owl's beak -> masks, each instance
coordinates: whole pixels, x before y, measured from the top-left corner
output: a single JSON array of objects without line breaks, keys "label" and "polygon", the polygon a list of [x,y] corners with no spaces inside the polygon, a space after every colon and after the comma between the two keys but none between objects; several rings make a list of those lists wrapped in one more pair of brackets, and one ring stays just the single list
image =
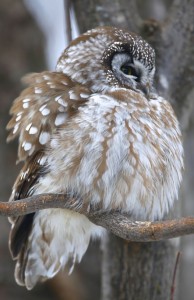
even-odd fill
[{"label": "owl's beak", "polygon": [[145,95],[148,100],[150,99],[150,85],[148,81],[145,86],[145,92],[144,90]]},{"label": "owl's beak", "polygon": [[150,97],[150,85],[148,81],[146,84],[140,84],[139,89],[140,87],[141,91],[145,94],[145,96],[149,101]]}]

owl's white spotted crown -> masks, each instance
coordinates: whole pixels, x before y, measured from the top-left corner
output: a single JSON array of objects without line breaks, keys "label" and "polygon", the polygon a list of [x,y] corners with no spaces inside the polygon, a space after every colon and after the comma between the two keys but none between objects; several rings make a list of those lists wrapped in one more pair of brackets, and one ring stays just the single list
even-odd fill
[{"label": "owl's white spotted crown", "polygon": [[[141,37],[123,30],[115,28],[113,32],[113,37],[114,41],[108,48],[103,55],[103,59],[106,60],[110,59],[110,57],[114,55],[114,53],[126,52],[130,53],[133,58],[140,61],[143,64],[148,67],[151,72],[154,67],[155,69],[155,52],[153,48],[144,40]],[[118,41],[115,41],[115,38],[118,38]]]},{"label": "owl's white spotted crown", "polygon": [[115,79],[110,73],[111,60],[116,53],[129,53],[132,58],[142,63],[148,70],[154,74],[155,68],[155,50],[145,41],[141,37],[129,32],[125,30],[109,27],[100,27],[95,29],[91,30],[74,40],[61,56],[57,64],[56,70],[70,76],[77,81],[81,83],[88,84],[94,92],[106,89],[114,84],[114,86],[118,84]]}]

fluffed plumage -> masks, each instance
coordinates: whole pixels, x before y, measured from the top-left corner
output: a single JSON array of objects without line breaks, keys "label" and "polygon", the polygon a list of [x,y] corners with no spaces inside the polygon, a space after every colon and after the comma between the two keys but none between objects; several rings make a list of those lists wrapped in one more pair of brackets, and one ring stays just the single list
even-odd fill
[{"label": "fluffed plumage", "polygon": [[[10,201],[16,201],[27,196],[45,193],[63,193],[70,197],[74,196],[79,197],[87,204],[100,205],[103,210],[118,210],[129,213],[134,219],[143,220],[161,219],[171,206],[178,195],[178,188],[182,177],[181,173],[183,166],[183,150],[178,122],[169,103],[154,92],[153,79],[155,68],[155,53],[149,44],[134,34],[111,27],[101,27],[90,31],[73,41],[64,52],[57,63],[56,72],[46,72],[28,75],[24,81],[29,85],[14,102],[11,110],[12,118],[7,126],[10,131],[8,141],[19,136],[18,160],[25,162],[14,186]],[[36,213],[11,219],[10,248],[13,258],[17,260],[15,272],[16,281],[30,289],[38,282],[52,277],[69,262],[79,262],[87,249],[91,237],[100,237],[104,229],[93,224],[84,216],[75,212],[59,209],[47,209]]]}]

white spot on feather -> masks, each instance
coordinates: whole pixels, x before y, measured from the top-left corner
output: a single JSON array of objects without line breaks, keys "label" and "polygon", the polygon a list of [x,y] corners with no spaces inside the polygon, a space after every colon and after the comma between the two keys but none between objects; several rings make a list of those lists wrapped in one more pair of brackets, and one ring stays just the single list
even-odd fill
[{"label": "white spot on feather", "polygon": [[20,123],[19,123],[15,124],[13,131],[13,133],[14,135],[17,131],[19,127]]},{"label": "white spot on feather", "polygon": [[36,94],[41,94],[42,93],[42,89],[41,88],[35,87],[35,91],[34,89],[35,93]]},{"label": "white spot on feather", "polygon": [[29,134],[36,134],[38,131],[37,127],[32,126],[29,131]]},{"label": "white spot on feather", "polygon": [[81,98],[88,98],[89,96],[89,94],[84,93],[80,93]]},{"label": "white spot on feather", "polygon": [[32,145],[31,143],[27,142],[23,142],[22,147],[23,147],[25,151],[29,151],[31,149]]},{"label": "white spot on feather", "polygon": [[18,122],[21,118],[21,114],[16,117],[16,122]]},{"label": "white spot on feather", "polygon": [[46,104],[45,104],[41,106],[39,110],[43,116],[49,115],[50,111],[51,110],[46,107],[48,105]]},{"label": "white spot on feather", "polygon": [[55,125],[58,126],[64,123],[67,117],[68,116],[64,113],[60,113],[62,114],[58,114],[55,120]]},{"label": "white spot on feather", "polygon": [[69,93],[70,99],[73,100],[78,100],[79,99],[78,96],[74,91],[70,90]]},{"label": "white spot on feather", "polygon": [[45,164],[47,158],[48,157],[45,156],[41,157],[38,161],[39,165],[41,165],[41,166]]},{"label": "white spot on feather", "polygon": [[29,101],[32,99],[28,98],[25,98],[24,100],[23,98],[23,103],[31,102]]},{"label": "white spot on feather", "polygon": [[62,96],[57,96],[56,98],[55,96],[55,101],[57,101],[58,103],[58,101],[61,97]]},{"label": "white spot on feather", "polygon": [[62,99],[61,99],[57,102],[60,104],[65,107],[67,107],[67,102]]},{"label": "white spot on feather", "polygon": [[29,103],[27,102],[25,103],[23,103],[23,108],[26,109],[29,107]]},{"label": "white spot on feather", "polygon": [[55,99],[55,101],[62,105],[62,106],[67,107],[67,104],[65,100],[60,97],[62,96],[57,96]]},{"label": "white spot on feather", "polygon": [[50,134],[47,132],[42,132],[39,137],[39,140],[40,144],[44,145],[45,144],[49,141],[50,138]]},{"label": "white spot on feather", "polygon": [[29,131],[30,127],[31,127],[32,123],[29,123],[26,127],[26,131]]},{"label": "white spot on feather", "polygon": [[59,112],[65,112],[65,108],[63,106],[59,106],[58,109]]},{"label": "white spot on feather", "polygon": [[68,82],[67,82],[63,80],[63,81],[60,82],[64,84],[64,85],[68,85]]},{"label": "white spot on feather", "polygon": [[43,116],[45,116],[50,114],[50,109],[46,108],[44,108],[41,112]]},{"label": "white spot on feather", "polygon": [[48,105],[46,104],[45,104],[41,106],[39,110],[40,112]]},{"label": "white spot on feather", "polygon": [[45,84],[49,85],[50,88],[56,88],[56,86],[57,85],[53,84],[54,83],[49,81]]}]

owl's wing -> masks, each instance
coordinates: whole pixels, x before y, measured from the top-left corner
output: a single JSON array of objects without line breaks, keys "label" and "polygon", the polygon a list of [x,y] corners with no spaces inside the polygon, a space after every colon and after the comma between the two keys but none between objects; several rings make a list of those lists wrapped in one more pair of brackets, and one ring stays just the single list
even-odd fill
[{"label": "owl's wing", "polygon": [[[27,197],[33,193],[33,187],[37,182],[41,176],[45,175],[46,169],[44,166],[45,162],[45,150],[54,132],[55,132],[77,112],[78,108],[86,102],[91,93],[87,88],[75,83],[62,73],[52,72],[44,72],[37,74],[31,74],[25,77],[24,82],[30,84],[14,102],[11,111],[12,117],[6,128],[12,131],[8,137],[9,141],[19,136],[19,140],[18,157],[19,161],[25,160],[25,163],[14,184],[10,201],[15,201]],[[12,228],[10,234],[9,244],[11,253],[13,258],[19,260],[16,266],[15,275],[18,283],[24,285],[24,275],[26,256],[28,252],[26,248],[27,244],[26,242],[32,227],[34,213],[25,216],[17,217],[13,217],[9,219],[12,224]]]},{"label": "owl's wing", "polygon": [[[17,283],[21,285],[25,285],[25,269],[27,261],[28,251],[28,245],[27,241],[32,229],[33,222],[35,213],[31,213],[26,215],[17,217],[10,217],[9,220],[12,225],[10,232],[9,239],[9,248],[13,259],[17,261],[15,269],[15,276]],[[12,193],[9,201],[16,201],[20,199],[26,198],[32,194],[33,194],[34,185],[36,184],[41,177],[45,175],[47,171],[44,166],[45,160],[45,154],[43,150],[40,150],[35,153],[27,158],[24,165],[19,174],[17,178],[13,187]]]},{"label": "owl's wing", "polygon": [[[38,152],[27,159],[15,182],[10,200],[11,201],[15,201],[29,196],[33,188],[40,176],[43,176],[45,172],[45,169],[40,167],[40,163],[42,158],[44,154],[42,151],[38,151]],[[26,253],[26,242],[31,230],[34,216],[34,213],[33,213],[18,217],[10,217],[9,220],[12,224],[12,227],[10,232],[9,241],[9,246],[13,259],[18,259],[20,266],[25,265],[24,260]],[[23,274],[23,268],[20,269],[20,274],[17,276],[20,282],[22,282]]]},{"label": "owl's wing", "polygon": [[85,102],[91,93],[86,87],[76,84],[68,77],[62,73],[54,72],[48,72],[36,73],[27,75],[23,81],[29,85],[14,102],[10,112],[13,116],[7,126],[7,129],[11,130],[7,140],[10,141],[19,135],[18,160],[20,161],[24,160],[46,146],[49,142],[53,132],[68,120],[69,117],[76,112],[77,108]]}]

